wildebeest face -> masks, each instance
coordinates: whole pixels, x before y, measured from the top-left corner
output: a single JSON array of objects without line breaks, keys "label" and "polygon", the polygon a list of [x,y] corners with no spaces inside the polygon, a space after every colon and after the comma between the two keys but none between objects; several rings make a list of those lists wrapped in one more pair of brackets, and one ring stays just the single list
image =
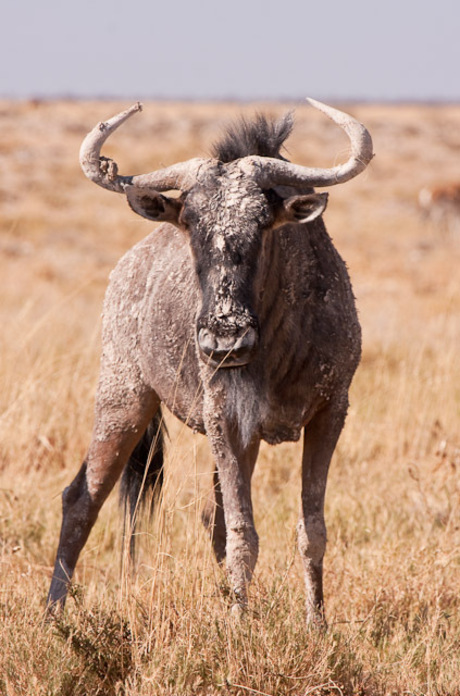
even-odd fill
[{"label": "wildebeest face", "polygon": [[252,359],[256,352],[259,340],[259,325],[255,300],[255,287],[265,231],[273,224],[275,212],[266,195],[253,182],[236,177],[220,176],[206,183],[195,186],[186,197],[180,217],[180,222],[187,232],[202,295],[202,304],[198,313],[196,326],[198,346],[203,359],[214,366],[233,367],[244,365]]},{"label": "wildebeest face", "polygon": [[321,214],[326,204],[327,194],[310,194],[284,199],[272,190],[262,191],[255,181],[241,172],[236,163],[224,164],[219,162],[202,174],[200,181],[178,199],[170,198],[160,194],[146,196],[144,192],[127,198],[134,210],[151,219],[168,221],[186,231],[202,296],[202,303],[196,318],[196,334],[200,357],[214,367],[237,367],[250,363],[257,351],[260,331],[256,303],[257,287],[267,230],[290,221],[308,221]]}]

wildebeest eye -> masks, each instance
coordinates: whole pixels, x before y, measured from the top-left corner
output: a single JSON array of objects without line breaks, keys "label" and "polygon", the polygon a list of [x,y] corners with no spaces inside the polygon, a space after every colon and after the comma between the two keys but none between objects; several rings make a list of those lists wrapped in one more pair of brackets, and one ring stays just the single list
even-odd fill
[{"label": "wildebeest eye", "polygon": [[194,210],[184,204],[180,217],[180,223],[185,227],[189,229],[193,228],[197,224],[198,217]]},{"label": "wildebeest eye", "polygon": [[231,258],[232,262],[236,267],[242,263],[242,256],[239,250],[233,250],[231,254]]}]

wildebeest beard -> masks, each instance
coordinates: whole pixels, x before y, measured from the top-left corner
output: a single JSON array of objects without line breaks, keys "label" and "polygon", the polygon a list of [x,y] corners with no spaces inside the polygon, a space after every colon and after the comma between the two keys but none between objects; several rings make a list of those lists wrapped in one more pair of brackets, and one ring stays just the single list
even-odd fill
[{"label": "wildebeest beard", "polygon": [[251,364],[235,368],[221,368],[215,374],[211,382],[222,387],[222,392],[224,396],[223,409],[223,418],[234,427],[244,448],[248,447],[254,438],[259,433],[264,417],[265,405],[264,400],[260,398],[260,386],[257,381],[257,372],[251,370]]}]

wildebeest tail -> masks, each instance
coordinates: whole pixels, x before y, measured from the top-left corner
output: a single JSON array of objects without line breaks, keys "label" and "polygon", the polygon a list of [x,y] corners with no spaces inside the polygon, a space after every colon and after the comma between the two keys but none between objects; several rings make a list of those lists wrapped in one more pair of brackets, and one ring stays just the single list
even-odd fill
[{"label": "wildebeest tail", "polygon": [[124,513],[124,524],[123,539],[129,534],[129,549],[131,560],[135,558],[136,525],[141,512],[145,512],[148,506],[150,515],[153,514],[154,502],[159,498],[163,482],[164,446],[165,427],[160,408],[148,426],[140,441],[134,450],[123,471],[120,487],[120,503],[123,507]]}]

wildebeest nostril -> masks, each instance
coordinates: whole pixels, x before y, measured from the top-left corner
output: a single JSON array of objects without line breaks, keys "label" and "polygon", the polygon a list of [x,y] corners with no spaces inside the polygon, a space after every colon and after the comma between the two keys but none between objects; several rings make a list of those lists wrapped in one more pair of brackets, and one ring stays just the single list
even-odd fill
[{"label": "wildebeest nostril", "polygon": [[252,327],[247,327],[236,335],[220,336],[205,328],[198,329],[198,343],[201,353],[212,363],[228,367],[242,365],[248,363],[253,356],[258,343],[258,332]]},{"label": "wildebeest nostril", "polygon": [[205,328],[200,328],[198,334],[198,343],[201,351],[207,355],[211,355],[217,348],[217,343],[216,339],[214,335],[210,330]]}]

